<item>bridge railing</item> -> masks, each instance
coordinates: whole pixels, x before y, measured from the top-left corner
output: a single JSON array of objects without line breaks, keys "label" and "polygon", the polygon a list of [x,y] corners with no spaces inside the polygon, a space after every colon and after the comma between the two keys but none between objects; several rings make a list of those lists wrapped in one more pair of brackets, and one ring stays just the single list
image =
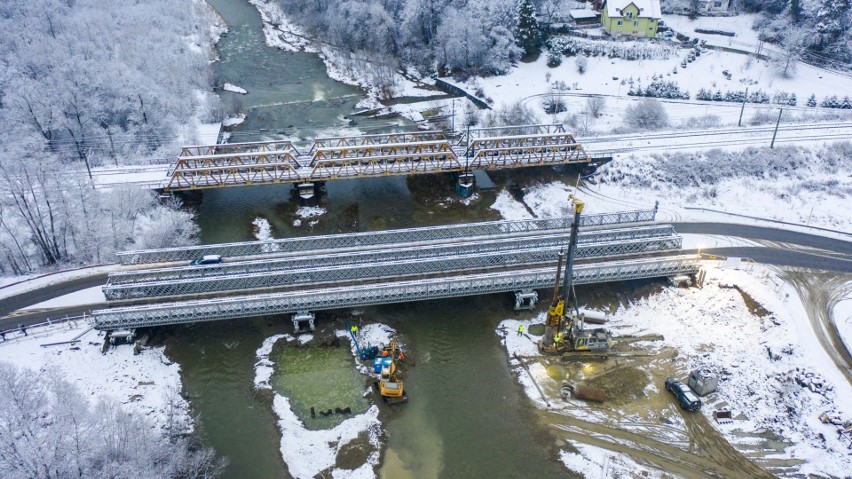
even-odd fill
[{"label": "bridge railing", "polygon": [[[96,327],[100,330],[143,327],[204,321],[230,319],[342,308],[465,296],[551,287],[555,279],[554,267],[536,269],[374,284],[286,292],[261,295],[233,297],[92,311]],[[582,284],[677,275],[697,272],[699,265],[697,255],[597,264],[579,265],[574,269],[575,284]]]},{"label": "bridge railing", "polygon": [[[305,268],[290,268],[244,273],[175,280],[167,280],[120,285],[108,285],[102,289],[106,297],[111,300],[163,296],[174,296],[269,288],[284,288],[302,285],[336,284],[408,277],[416,275],[439,275],[497,268],[516,268],[533,264],[556,263],[557,253],[564,247],[560,241],[548,246],[517,251],[501,251],[472,254],[400,260],[381,260],[371,263],[322,265]],[[622,243],[587,243],[578,247],[576,255],[577,259],[599,258],[679,250],[681,246],[681,237],[636,240]]]},{"label": "bridge railing", "polygon": [[[446,243],[419,245],[401,248],[383,248],[360,251],[307,253],[202,266],[190,266],[123,271],[110,273],[107,287],[126,284],[159,281],[169,281],[220,276],[231,274],[245,274],[341,265],[370,264],[382,261],[397,261],[500,252],[510,252],[559,246],[567,241],[569,229],[551,231],[544,235],[498,238],[492,238],[476,241],[455,241]],[[578,238],[580,254],[585,254],[585,244],[598,249],[601,245],[618,244],[646,239],[665,240],[678,237],[671,225],[655,225],[644,227],[580,232]]]},{"label": "bridge railing", "polygon": [[[567,217],[555,218],[488,222],[403,229],[382,231],[280,239],[276,240],[205,245],[158,249],[128,251],[117,253],[117,259],[122,264],[137,264],[186,261],[205,255],[217,254],[227,257],[255,256],[298,251],[351,248],[381,245],[396,245],[402,243],[415,243],[487,236],[541,232],[564,229],[570,224]],[[656,213],[655,209],[649,210],[582,215],[580,221],[580,228],[646,223],[653,221]]]}]

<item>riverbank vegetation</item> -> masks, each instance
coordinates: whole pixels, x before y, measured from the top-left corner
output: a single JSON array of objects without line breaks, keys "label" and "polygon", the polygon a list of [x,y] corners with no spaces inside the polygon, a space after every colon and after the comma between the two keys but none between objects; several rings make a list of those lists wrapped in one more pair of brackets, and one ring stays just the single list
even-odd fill
[{"label": "riverbank vegetation", "polygon": [[[0,150],[0,274],[21,274],[59,265],[111,261],[112,252],[131,246],[165,246],[190,242],[197,229],[174,204],[162,208],[148,192],[115,191],[96,193],[92,188],[90,169],[102,165],[134,164],[142,158],[173,156],[180,142],[188,141],[187,125],[218,119],[217,104],[211,92],[214,12],[203,2],[155,0],[141,3],[129,0],[99,1],[34,0],[0,3],[0,85],[0,120],[6,129]],[[163,230],[153,242],[149,230]],[[164,223],[177,227],[169,233],[163,227]]]},{"label": "riverbank vegetation", "polygon": [[213,449],[201,447],[195,439],[187,437],[171,423],[162,437],[141,415],[128,414],[117,402],[103,399],[96,405],[90,402],[78,388],[60,378],[58,371],[42,371],[36,374],[0,361],[0,458],[0,476],[10,479],[38,477],[45,478],[83,477],[90,478],[215,478],[221,475],[228,461],[217,459]]}]

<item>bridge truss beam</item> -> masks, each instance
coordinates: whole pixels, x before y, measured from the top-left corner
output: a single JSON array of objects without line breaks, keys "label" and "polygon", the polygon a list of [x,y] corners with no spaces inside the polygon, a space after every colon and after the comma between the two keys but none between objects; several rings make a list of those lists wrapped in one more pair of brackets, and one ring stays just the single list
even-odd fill
[{"label": "bridge truss beam", "polygon": [[[135,264],[186,261],[208,254],[216,254],[228,257],[236,257],[277,254],[299,251],[329,250],[384,245],[397,245],[405,243],[421,243],[431,241],[444,241],[465,238],[518,234],[539,234],[568,228],[570,221],[567,217],[556,218],[487,222],[402,229],[371,232],[342,234],[248,242],[118,252],[117,257],[121,264]],[[579,226],[586,231],[590,228],[636,225],[654,221],[656,209],[583,215]]]},{"label": "bridge truss beam", "polygon": [[[245,296],[92,311],[96,329],[104,330],[145,327],[215,320],[230,319],[342,308],[516,291],[551,287],[555,279],[554,267],[523,270],[384,283]],[[574,270],[574,284],[583,284],[697,273],[699,265],[697,256],[682,256],[597,264],[579,265]]]},{"label": "bridge truss beam", "polygon": [[[148,297],[191,295],[215,292],[290,287],[300,285],[338,284],[345,282],[361,282],[369,280],[403,278],[418,275],[436,275],[499,268],[515,268],[528,265],[553,263],[564,242],[559,238],[554,238],[551,245],[516,251],[505,251],[426,258],[383,261],[353,264],[323,264],[305,268],[287,268],[275,270],[171,280],[104,286],[103,291],[108,300],[129,299]],[[642,239],[619,243],[589,243],[577,248],[577,258],[587,259],[675,251],[681,248],[681,236],[666,238]]]},{"label": "bridge truss beam", "polygon": [[[107,287],[144,282],[169,281],[227,275],[277,271],[284,269],[300,269],[348,264],[369,264],[381,261],[397,261],[500,252],[509,252],[552,247],[563,244],[570,230],[557,230],[552,233],[543,235],[497,238],[490,238],[474,241],[455,241],[447,243],[406,244],[374,249],[357,249],[345,251],[326,250],[314,251],[242,261],[221,263],[216,265],[145,269],[110,273]],[[579,232],[579,241],[584,255],[586,244],[615,244],[646,239],[663,239],[676,238],[674,228],[668,224],[645,227]]]}]

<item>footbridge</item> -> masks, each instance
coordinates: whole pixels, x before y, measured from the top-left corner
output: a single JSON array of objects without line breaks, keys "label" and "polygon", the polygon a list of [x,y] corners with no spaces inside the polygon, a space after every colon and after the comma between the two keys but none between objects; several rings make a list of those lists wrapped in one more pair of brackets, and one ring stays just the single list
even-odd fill
[{"label": "footbridge", "polygon": [[[555,279],[555,257],[565,245],[571,229],[566,218],[507,221],[277,240],[201,246],[187,250],[178,248],[124,253],[127,263],[161,263],[145,269],[130,270],[111,274],[103,292],[109,300],[143,300],[157,303],[93,311],[97,329],[121,329],[266,315],[296,314],[300,318],[311,318],[310,311],[515,291],[517,301],[535,300],[535,289],[551,287]],[[699,258],[680,254],[682,241],[671,226],[652,224],[655,210],[586,215],[581,220],[574,278],[576,284],[584,284],[696,273]],[[211,253],[225,256],[224,263],[205,266],[186,266],[185,259]],[[161,264],[178,260],[180,264]]]},{"label": "footbridge", "polygon": [[170,171],[163,189],[168,192],[250,185],[291,183],[305,185],[337,179],[454,172],[582,163],[591,161],[581,145],[559,125],[530,125],[526,126],[476,129],[466,132],[459,141],[448,140],[441,131],[430,131],[324,138],[316,139],[307,151],[303,152],[290,141],[274,141],[193,146],[185,146]]}]

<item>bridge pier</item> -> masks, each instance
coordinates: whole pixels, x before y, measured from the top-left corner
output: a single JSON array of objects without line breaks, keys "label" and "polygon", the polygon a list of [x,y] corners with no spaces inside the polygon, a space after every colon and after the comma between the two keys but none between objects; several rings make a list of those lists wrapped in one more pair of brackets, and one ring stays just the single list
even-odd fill
[{"label": "bridge pier", "polygon": [[293,183],[293,191],[295,196],[298,196],[303,203],[311,203],[317,201],[313,198],[317,198],[323,191],[325,182],[302,182],[302,183]]},{"label": "bridge pier", "polygon": [[538,298],[538,293],[533,290],[523,290],[515,293],[515,311],[524,310],[533,310],[537,304]]},{"label": "bridge pier", "polygon": [[301,332],[301,326],[303,322],[308,322],[308,328],[311,332],[315,330],[315,315],[307,311],[300,311],[293,315],[292,320],[294,328],[294,333],[297,334]]}]

